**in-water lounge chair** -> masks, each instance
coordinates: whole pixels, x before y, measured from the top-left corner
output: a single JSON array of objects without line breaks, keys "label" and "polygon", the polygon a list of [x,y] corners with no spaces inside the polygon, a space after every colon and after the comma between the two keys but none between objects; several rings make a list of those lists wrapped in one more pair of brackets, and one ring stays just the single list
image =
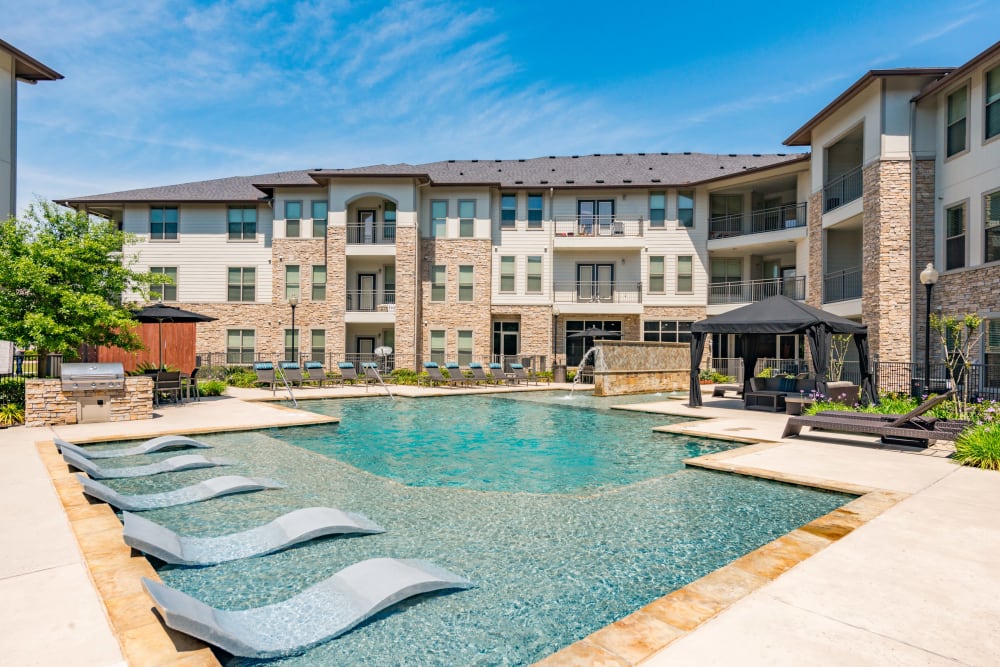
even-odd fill
[{"label": "in-water lounge chair", "polygon": [[191,448],[211,448],[211,445],[202,442],[185,436],[170,435],[153,438],[135,447],[118,449],[99,449],[95,450],[88,447],[83,447],[68,442],[54,435],[53,441],[61,452],[71,451],[84,458],[93,459],[114,458],[147,454],[170,449]]},{"label": "in-water lounge chair", "polygon": [[222,476],[209,479],[193,485],[169,491],[149,494],[127,495],[122,494],[101,483],[91,479],[85,475],[77,474],[76,477],[83,487],[86,494],[103,501],[120,509],[132,511],[141,511],[194,503],[226,495],[270,489],[285,488],[281,483],[268,479],[239,476]]},{"label": "in-water lounge chair", "polygon": [[224,610],[211,607],[197,599],[161,583],[143,578],[143,585],[152,598],[167,626],[217,646],[233,655],[252,658],[274,658],[296,653],[339,636],[380,611],[414,595],[447,589],[466,589],[474,586],[471,582],[427,561],[406,559],[374,558],[348,566],[331,577],[282,602],[244,610]]},{"label": "in-water lounge chair", "polygon": [[180,455],[172,457],[147,465],[113,468],[100,466],[92,460],[81,456],[70,450],[64,450],[62,454],[65,462],[74,467],[86,473],[93,479],[109,479],[139,477],[193,469],[233,465],[230,460],[219,458],[207,458],[201,455],[193,454]]},{"label": "in-water lounge chair", "polygon": [[310,507],[289,512],[268,523],[240,532],[214,537],[195,537],[179,535],[173,531],[136,514],[125,511],[123,537],[126,544],[168,563],[193,566],[204,566],[276,552],[296,544],[329,535],[340,534],[372,534],[384,532],[383,528],[361,515],[326,507]]}]

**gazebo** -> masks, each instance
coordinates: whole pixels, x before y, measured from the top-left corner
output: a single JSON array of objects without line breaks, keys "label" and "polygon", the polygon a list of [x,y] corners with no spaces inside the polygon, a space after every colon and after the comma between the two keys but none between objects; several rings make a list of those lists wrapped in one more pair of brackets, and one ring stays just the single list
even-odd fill
[{"label": "gazebo", "polygon": [[813,370],[817,379],[817,389],[826,394],[825,379],[829,367],[831,343],[833,334],[852,334],[858,353],[861,378],[862,400],[869,403],[878,402],[869,357],[866,326],[781,295],[777,295],[692,324],[691,353],[691,383],[688,404],[694,408],[702,405],[699,377],[701,360],[704,352],[706,336],[713,333],[743,334],[744,396],[750,390],[749,382],[766,338],[779,334],[805,334],[809,345]]}]

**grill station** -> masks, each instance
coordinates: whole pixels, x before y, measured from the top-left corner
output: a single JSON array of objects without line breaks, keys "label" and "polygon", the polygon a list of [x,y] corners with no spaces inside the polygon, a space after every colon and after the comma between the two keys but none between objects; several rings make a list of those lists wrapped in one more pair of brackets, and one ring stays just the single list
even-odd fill
[{"label": "grill station", "polygon": [[112,394],[121,395],[125,388],[125,374],[121,363],[63,363],[61,371],[62,392],[72,394],[77,403],[77,423],[110,422]]}]

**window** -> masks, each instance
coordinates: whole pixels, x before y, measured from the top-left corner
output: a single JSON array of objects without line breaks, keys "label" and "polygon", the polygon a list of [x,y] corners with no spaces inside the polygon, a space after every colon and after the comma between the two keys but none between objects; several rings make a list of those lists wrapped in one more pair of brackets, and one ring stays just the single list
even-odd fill
[{"label": "window", "polygon": [[467,366],[473,359],[473,332],[470,330],[459,330],[457,333],[457,364]]},{"label": "window", "polygon": [[326,201],[311,201],[312,227],[312,238],[326,238],[328,206]]},{"label": "window", "polygon": [[394,265],[388,265],[384,267],[383,274],[383,290],[386,304],[395,304],[395,269]]},{"label": "window", "polygon": [[693,227],[694,215],[694,193],[691,191],[678,191],[678,224],[682,227]]},{"label": "window", "polygon": [[530,294],[540,294],[542,291],[542,277],[543,261],[541,256],[528,256],[526,266],[526,292]]},{"label": "window", "polygon": [[458,301],[463,302],[472,302],[474,299],[474,266],[470,265],[459,265],[459,278]]},{"label": "window", "polygon": [[157,298],[161,301],[177,301],[177,267],[150,267],[149,272],[155,274],[161,274],[169,278],[171,282],[153,283],[150,286],[152,291]]},{"label": "window", "polygon": [[447,201],[441,200],[436,200],[431,202],[431,237],[442,238],[446,236],[447,231],[447,211],[448,205]]},{"label": "window", "polygon": [[649,198],[650,227],[665,227],[666,207],[665,202],[666,198],[664,192],[651,192]]},{"label": "window", "polygon": [[984,240],[985,245],[984,262],[1000,261],[1000,191],[985,195],[984,200],[985,227]]},{"label": "window", "polygon": [[431,301],[442,302],[446,300],[446,266],[442,265],[434,265],[431,269]]},{"label": "window", "polygon": [[1000,66],[986,73],[985,98],[985,138],[989,139],[1000,134]]},{"label": "window", "polygon": [[250,302],[255,301],[255,268],[251,267],[234,267],[228,269],[227,300],[231,302]]},{"label": "window", "polygon": [[501,194],[501,229],[514,229],[516,225],[516,212],[517,198],[516,194]]},{"label": "window", "polygon": [[229,207],[228,212],[228,236],[229,240],[243,240],[252,241],[256,239],[257,227],[257,212],[256,207]]},{"label": "window", "polygon": [[983,322],[984,332],[984,356],[985,372],[986,376],[984,384],[989,387],[1000,387],[1000,319],[988,319]]},{"label": "window", "polygon": [[691,337],[690,331],[692,322],[688,321],[645,321],[644,325],[643,340],[649,342],[663,342],[690,343]]},{"label": "window", "polygon": [[948,96],[947,105],[946,155],[949,157],[965,150],[967,142],[967,98],[968,92],[965,87]]},{"label": "window", "polygon": [[430,360],[442,366],[445,362],[445,330],[430,330]]},{"label": "window", "polygon": [[677,261],[677,293],[691,293],[693,290],[693,267],[692,256],[678,256]]},{"label": "window", "polygon": [[254,362],[255,332],[251,329],[227,329],[226,346],[227,364],[250,364]]},{"label": "window", "polygon": [[966,205],[964,204],[946,209],[946,270],[965,267]]},{"label": "window", "polygon": [[387,241],[395,240],[396,236],[397,209],[395,203],[387,200],[384,205],[383,239]]},{"label": "window", "polygon": [[151,207],[150,212],[150,236],[151,240],[176,240],[178,232],[178,211],[177,207]]},{"label": "window", "polygon": [[310,333],[310,360],[322,362],[325,360],[326,351],[325,346],[326,339],[325,334],[325,330],[321,329],[313,329]]},{"label": "window", "polygon": [[665,260],[663,256],[649,256],[649,269],[648,288],[650,293],[665,293]]},{"label": "window", "polygon": [[541,229],[543,217],[543,195],[539,193],[529,193],[527,203],[528,229]]},{"label": "window", "polygon": [[298,238],[301,233],[300,225],[302,214],[302,201],[285,201],[285,221],[286,226],[285,235],[288,238]]},{"label": "window", "polygon": [[515,262],[516,258],[513,256],[502,256],[500,263],[500,293],[513,293],[515,290]]},{"label": "window", "polygon": [[297,265],[286,265],[285,270],[285,300],[287,301],[293,298],[300,299],[300,267]]},{"label": "window", "polygon": [[297,329],[285,329],[284,336],[284,360],[299,361],[298,349],[301,345],[301,341]]},{"label": "window", "polygon": [[742,279],[742,266],[743,260],[740,258],[715,258],[711,259],[710,278],[711,284],[739,283]]},{"label": "window", "polygon": [[476,212],[476,204],[475,200],[458,200],[459,220],[459,236],[463,238],[472,238],[474,235],[474,231]]},{"label": "window", "polygon": [[326,265],[312,265],[312,284],[311,301],[325,301],[326,297],[327,269]]}]

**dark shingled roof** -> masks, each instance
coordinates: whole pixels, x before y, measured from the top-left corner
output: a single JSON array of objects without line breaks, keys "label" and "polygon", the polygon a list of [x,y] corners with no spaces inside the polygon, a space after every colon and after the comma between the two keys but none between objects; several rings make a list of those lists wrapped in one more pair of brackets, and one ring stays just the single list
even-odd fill
[{"label": "dark shingled roof", "polygon": [[694,153],[640,153],[636,154],[612,154],[503,160],[452,160],[416,165],[405,164],[377,165],[346,169],[320,169],[228,178],[65,199],[59,203],[73,204],[156,201],[252,201],[262,198],[261,189],[284,186],[313,185],[326,178],[369,177],[424,177],[436,184],[494,184],[506,187],[600,188],[685,186],[805,160],[809,154],[721,155]]}]

